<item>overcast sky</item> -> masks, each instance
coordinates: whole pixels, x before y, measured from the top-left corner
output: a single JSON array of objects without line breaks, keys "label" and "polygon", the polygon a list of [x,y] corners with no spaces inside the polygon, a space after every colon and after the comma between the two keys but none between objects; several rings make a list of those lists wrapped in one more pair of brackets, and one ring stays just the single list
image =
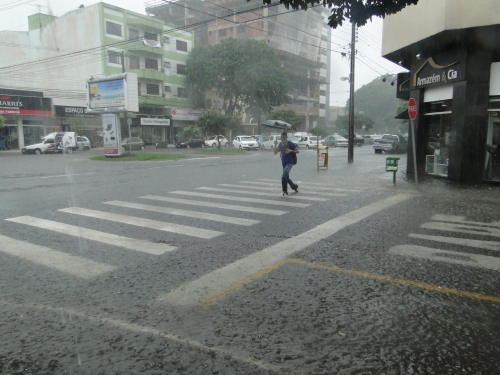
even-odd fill
[{"label": "overcast sky", "polygon": [[[381,75],[403,71],[401,67],[391,63],[381,57],[382,29],[383,20],[375,17],[372,21],[359,29],[358,34],[355,79],[355,88],[357,89]],[[39,12],[60,16],[67,12],[78,8],[81,4],[88,6],[97,3],[96,1],[78,0],[0,0],[0,30],[28,30],[28,23],[27,16]],[[349,60],[338,52],[345,51],[348,55],[351,30],[350,24],[345,24],[333,32],[332,43],[332,60],[332,69],[330,91],[330,106],[344,106],[349,96],[349,83],[339,78],[349,76]],[[108,0],[107,3],[140,13],[144,15],[144,0]],[[148,3],[159,3],[163,0],[149,0]]]}]

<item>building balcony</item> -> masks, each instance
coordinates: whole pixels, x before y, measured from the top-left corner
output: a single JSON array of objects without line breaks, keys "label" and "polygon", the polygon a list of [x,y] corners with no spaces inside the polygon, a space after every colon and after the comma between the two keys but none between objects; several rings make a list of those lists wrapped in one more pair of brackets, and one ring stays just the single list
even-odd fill
[{"label": "building balcony", "polygon": [[144,79],[153,80],[164,81],[165,76],[163,72],[159,70],[143,69],[130,69],[127,71],[133,73],[137,74],[138,79]]},{"label": "building balcony", "polygon": [[145,94],[147,95],[139,95],[139,104],[142,105],[163,106],[167,106],[166,101],[164,97],[162,96],[153,95],[149,95]]},{"label": "building balcony", "polygon": [[144,43],[143,39],[135,41],[130,41],[125,44],[124,43],[124,47],[127,51],[131,51],[136,53],[140,56],[144,56],[144,54],[154,55],[159,56],[163,56],[164,54],[164,50],[161,46],[161,44],[159,41],[158,43],[160,47],[154,47]]}]

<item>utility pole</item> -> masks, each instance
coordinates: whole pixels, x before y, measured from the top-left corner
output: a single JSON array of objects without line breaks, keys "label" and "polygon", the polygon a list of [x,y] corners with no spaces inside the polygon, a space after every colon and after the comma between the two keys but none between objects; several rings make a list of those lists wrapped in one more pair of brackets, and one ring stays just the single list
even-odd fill
[{"label": "utility pole", "polygon": [[348,141],[348,163],[353,163],[354,149],[354,92],[355,70],[355,48],[356,30],[356,26],[355,22],[352,22],[351,41],[350,45],[351,49],[350,56],[350,73],[349,77],[350,87],[349,112],[349,130],[348,134],[349,138]]},{"label": "utility pole", "polygon": [[[128,125],[129,146],[129,153],[131,150],[131,131],[130,124],[128,124],[128,114],[126,110],[124,113],[124,123]],[[122,72],[123,73],[125,73],[125,54],[123,50],[121,53]]]}]

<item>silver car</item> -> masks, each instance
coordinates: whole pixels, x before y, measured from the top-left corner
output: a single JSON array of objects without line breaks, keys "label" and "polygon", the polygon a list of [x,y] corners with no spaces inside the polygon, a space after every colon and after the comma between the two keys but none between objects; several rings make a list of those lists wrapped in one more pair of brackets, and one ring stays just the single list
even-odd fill
[{"label": "silver car", "polygon": [[77,149],[80,150],[90,150],[91,146],[91,142],[90,141],[87,137],[83,136],[77,136],[76,139]]}]

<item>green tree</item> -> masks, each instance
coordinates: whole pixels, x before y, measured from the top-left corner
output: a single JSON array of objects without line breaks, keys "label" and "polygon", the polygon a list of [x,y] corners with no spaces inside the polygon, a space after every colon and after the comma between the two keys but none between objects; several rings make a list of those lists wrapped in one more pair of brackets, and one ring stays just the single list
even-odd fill
[{"label": "green tree", "polygon": [[212,91],[222,99],[224,114],[233,115],[247,106],[257,118],[261,113],[268,113],[273,107],[286,103],[288,99],[287,92],[289,87],[287,73],[282,69],[277,52],[264,42],[251,39],[237,39],[229,38],[216,45],[199,47],[191,50],[187,60],[187,80],[195,107],[206,108],[206,93]]},{"label": "green tree", "polygon": [[318,136],[323,137],[327,136],[329,132],[328,131],[326,128],[327,127],[318,127],[320,126],[313,128],[310,132],[315,135]]},{"label": "green tree", "polygon": [[[321,3],[326,7],[331,9],[328,25],[334,29],[341,25],[346,20],[359,26],[365,25],[374,16],[383,18],[387,15],[394,14],[400,11],[407,6],[417,4],[419,0],[328,0],[319,1],[317,0],[280,0],[280,3],[284,5],[287,9],[291,7],[293,10],[302,9],[306,10],[310,7],[316,6]],[[273,0],[263,0],[263,4],[271,4]]]},{"label": "green tree", "polygon": [[292,125],[295,129],[299,130],[302,126],[302,121],[301,117],[297,115],[294,111],[290,110],[279,110],[281,111],[276,111],[271,113],[268,117],[269,117],[269,119],[277,120],[281,120],[286,122]]},{"label": "green tree", "polygon": [[4,127],[5,125],[5,117],[1,115],[0,116],[0,129]]},{"label": "green tree", "polygon": [[[236,129],[240,127],[242,123],[241,117],[236,117],[223,114],[213,111],[206,112],[198,119],[197,124],[203,131],[206,134],[213,134],[217,135],[222,134],[226,134],[227,136],[227,131]],[[218,149],[220,150],[221,145],[218,139]]]},{"label": "green tree", "polygon": [[184,135],[188,135],[190,137],[196,137],[201,136],[201,130],[198,126],[193,124],[194,125],[189,125],[183,128]]},{"label": "green tree", "polygon": [[[374,122],[371,118],[359,113],[354,115],[354,128],[355,132],[365,131],[369,131],[373,126]],[[347,115],[345,116],[339,116],[337,120],[337,127],[342,133],[342,131],[347,134],[349,126],[349,116]],[[363,130],[363,124],[366,127]]]}]

